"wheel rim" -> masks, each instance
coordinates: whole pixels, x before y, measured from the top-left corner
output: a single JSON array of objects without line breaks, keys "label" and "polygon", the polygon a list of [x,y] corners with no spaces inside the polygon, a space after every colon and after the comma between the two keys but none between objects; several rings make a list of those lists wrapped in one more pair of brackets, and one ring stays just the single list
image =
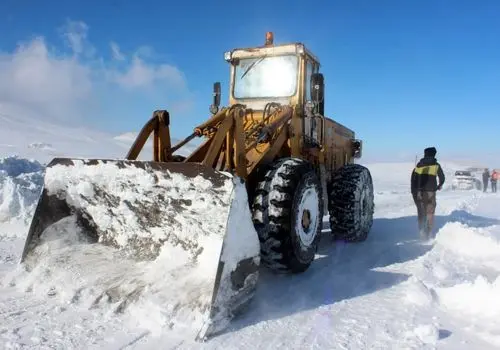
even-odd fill
[{"label": "wheel rim", "polygon": [[303,194],[298,207],[298,216],[296,222],[295,229],[302,244],[307,247],[311,245],[317,234],[318,219],[319,205],[319,196],[314,188],[308,188]]}]

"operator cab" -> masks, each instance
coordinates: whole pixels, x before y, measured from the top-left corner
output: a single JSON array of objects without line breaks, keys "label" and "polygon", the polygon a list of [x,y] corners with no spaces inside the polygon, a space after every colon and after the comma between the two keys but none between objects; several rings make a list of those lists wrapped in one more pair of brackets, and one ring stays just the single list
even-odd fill
[{"label": "operator cab", "polygon": [[[275,45],[272,32],[267,32],[265,44],[259,47],[245,48],[239,48],[225,53],[224,58],[230,65],[230,78],[229,105],[243,104],[248,109],[258,113],[252,114],[252,118],[263,118],[267,105],[277,103],[283,105],[298,106],[302,109],[303,121],[302,126],[306,147],[320,148],[323,141],[324,119],[324,86],[323,75],[319,72],[320,62],[302,43],[294,43]],[[220,82],[215,82],[214,87],[214,100],[210,108],[211,114],[216,114],[219,110],[221,92]]]},{"label": "operator cab", "polygon": [[[320,66],[319,60],[300,43],[296,43],[277,45],[272,44],[274,40],[272,32],[267,32],[265,46],[249,48],[240,48],[224,53],[224,59],[231,64],[229,105],[240,103],[245,105],[249,108],[255,110],[263,110],[266,104],[272,102],[288,105],[304,105],[317,99],[318,107],[317,112],[323,115],[323,78],[321,74],[317,74]],[[312,90],[314,85],[318,91],[314,94]]]}]

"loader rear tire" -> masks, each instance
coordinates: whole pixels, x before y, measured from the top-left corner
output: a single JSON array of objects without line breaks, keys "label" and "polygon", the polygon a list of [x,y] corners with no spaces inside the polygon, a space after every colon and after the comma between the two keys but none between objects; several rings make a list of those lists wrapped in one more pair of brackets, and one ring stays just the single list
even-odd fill
[{"label": "loader rear tire", "polygon": [[366,240],[373,223],[374,203],[374,194],[372,178],[368,169],[362,165],[356,164],[347,164],[339,169],[335,172],[329,185],[329,198],[328,202],[329,206],[330,222],[331,231],[335,238],[344,240],[350,242],[360,242]]},{"label": "loader rear tire", "polygon": [[253,222],[259,237],[261,249],[261,260],[264,265],[276,271],[298,273],[306,271],[314,259],[317,248],[322,226],[323,211],[321,185],[318,177],[310,163],[300,159],[286,158],[277,161],[266,171],[262,179],[257,184],[252,205]]}]

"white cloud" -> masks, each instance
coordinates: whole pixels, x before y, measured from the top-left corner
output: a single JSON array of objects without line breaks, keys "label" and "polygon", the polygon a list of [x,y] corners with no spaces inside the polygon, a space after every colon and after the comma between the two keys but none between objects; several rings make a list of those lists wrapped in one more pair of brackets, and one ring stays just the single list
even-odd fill
[{"label": "white cloud", "polygon": [[155,57],[155,52],[150,46],[140,46],[135,52],[129,60],[127,60],[127,56],[123,53],[117,43],[111,41],[110,46],[113,59],[120,61],[128,61],[129,66],[124,70],[110,70],[108,73],[108,79],[126,89],[147,88],[153,87],[158,83],[164,83],[179,89],[185,89],[185,78],[181,71],[175,66],[167,64],[153,64],[146,62],[146,59]]},{"label": "white cloud", "polygon": [[71,110],[77,107],[91,96],[92,88],[91,69],[72,58],[64,57],[58,57],[50,53],[43,38],[36,38],[30,42],[20,44],[12,54],[0,54],[0,102],[26,105],[35,110],[39,110],[42,114],[49,115],[59,118],[66,114],[71,114]]},{"label": "white cloud", "polygon": [[145,45],[138,47],[135,53],[137,56],[145,58],[151,58],[155,56],[155,51],[152,47]]},{"label": "white cloud", "polygon": [[69,51],[53,50],[54,45],[48,43],[42,36],[27,42],[20,42],[13,52],[0,53],[0,104],[18,105],[37,111],[41,117],[58,120],[81,119],[90,108],[95,108],[99,97],[105,94],[116,96],[129,90],[157,89],[159,91],[174,91],[179,96],[189,96],[184,76],[177,67],[164,63],[154,63],[145,56],[153,50],[140,47],[129,57],[122,52],[118,44],[114,42],[110,43],[112,59],[106,60],[95,49],[89,40],[89,28],[84,22],[68,20],[60,31]]},{"label": "white cloud", "polygon": [[126,71],[120,72],[116,71],[112,72],[111,79],[123,87],[130,89],[133,88],[147,88],[159,83],[163,82],[179,88],[185,88],[185,82],[184,77],[180,70],[176,67],[168,64],[153,65],[145,63],[140,57],[136,56],[132,60],[130,66]]},{"label": "white cloud", "polygon": [[111,42],[110,45],[110,46],[112,53],[113,58],[117,60],[121,61],[125,60],[125,56],[121,53],[119,46],[115,42]]},{"label": "white cloud", "polygon": [[81,21],[77,21],[67,20],[64,26],[62,26],[59,30],[61,34],[66,40],[67,45],[71,48],[75,55],[83,54],[84,53],[90,56],[95,53],[94,47],[87,41],[88,31],[88,27],[85,23]]}]

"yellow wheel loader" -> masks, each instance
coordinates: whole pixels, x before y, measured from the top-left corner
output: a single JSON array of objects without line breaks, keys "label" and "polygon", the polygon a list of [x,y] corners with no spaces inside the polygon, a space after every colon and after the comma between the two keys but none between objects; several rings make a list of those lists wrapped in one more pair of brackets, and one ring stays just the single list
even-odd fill
[{"label": "yellow wheel loader", "polygon": [[[98,253],[84,253],[87,246],[107,247],[97,251],[106,256],[110,269],[114,258],[128,262],[113,270],[113,281],[99,281],[109,289],[95,301],[117,302],[118,312],[141,298],[142,294],[156,290],[158,307],[164,304],[163,321],[174,330],[181,324],[192,328],[196,339],[203,340],[225,328],[232,317],[251,300],[258,282],[259,264],[281,273],[299,273],[307,270],[314,259],[322,227],[323,216],[329,214],[331,233],[335,238],[353,242],[365,240],[372,226],[374,207],[374,193],[371,175],[367,168],[354,162],[362,153],[362,143],[350,129],[324,116],[324,83],[318,59],[301,43],[274,45],[272,33],[268,32],[264,46],[235,49],[223,56],[230,66],[229,106],[220,108],[220,83],[214,83],[214,101],[210,107],[211,117],[193,130],[192,134],[176,145],[171,144],[169,111],[156,111],[141,131],[124,159],[54,159],[46,168],[44,188],[27,237],[21,261],[28,271],[35,270],[40,259],[60,254],[47,268],[63,260],[65,264],[76,263],[69,257],[75,255],[82,259],[91,255],[93,259],[79,267],[91,275],[97,264]],[[150,136],[153,140],[153,161],[137,161],[138,156]],[[175,153],[194,138],[201,138],[199,146],[186,157]],[[71,217],[79,236],[70,240],[60,224]],[[148,279],[152,263],[161,272]],[[137,288],[126,289],[133,275]],[[119,302],[119,290],[127,295],[126,302]],[[56,238],[66,240],[55,246]]]}]

